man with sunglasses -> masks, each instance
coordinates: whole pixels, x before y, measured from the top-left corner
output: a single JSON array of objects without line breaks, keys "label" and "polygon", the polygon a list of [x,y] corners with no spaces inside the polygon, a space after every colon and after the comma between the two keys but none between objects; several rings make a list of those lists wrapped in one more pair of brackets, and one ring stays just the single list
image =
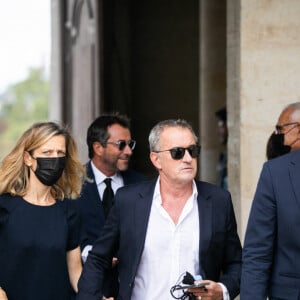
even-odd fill
[{"label": "man with sunglasses", "polygon": [[[125,185],[135,183],[141,181],[146,180],[145,176],[129,168],[129,164],[136,142],[131,138],[130,123],[127,117],[117,114],[106,114],[100,116],[93,121],[88,128],[86,140],[88,147],[88,153],[90,160],[86,165],[86,169],[88,177],[93,180],[84,182],[81,196],[77,201],[81,217],[82,230],[81,233],[81,240],[82,258],[84,262],[95,241],[99,236],[113,202],[112,198],[117,189]],[[109,178],[111,191],[112,195],[109,204],[105,204],[105,193],[107,178]],[[116,289],[116,285],[112,284],[112,289]]]},{"label": "man with sunglasses", "polygon": [[[115,203],[100,236],[89,255],[79,282],[78,300],[99,300],[103,295],[103,281],[105,277],[105,270],[109,266],[113,253],[117,252],[119,259],[119,294],[117,299],[130,300],[151,300],[156,299],[171,300],[173,296],[170,291],[174,285],[182,282],[183,275],[187,272],[197,279],[197,283],[205,283],[209,285],[188,290],[189,299],[234,299],[239,293],[241,261],[241,245],[239,240],[234,212],[229,192],[212,184],[195,180],[200,149],[197,138],[191,126],[185,120],[170,120],[159,122],[149,134],[150,160],[158,172],[158,177],[154,180],[120,188],[116,194]],[[184,299],[181,291],[177,293],[177,299]]]},{"label": "man with sunglasses", "polygon": [[269,138],[267,144],[266,153],[267,159],[271,159],[282,155],[290,152],[296,150],[300,149],[300,102],[296,102],[289,105],[284,108],[279,117],[276,125],[275,130]]}]

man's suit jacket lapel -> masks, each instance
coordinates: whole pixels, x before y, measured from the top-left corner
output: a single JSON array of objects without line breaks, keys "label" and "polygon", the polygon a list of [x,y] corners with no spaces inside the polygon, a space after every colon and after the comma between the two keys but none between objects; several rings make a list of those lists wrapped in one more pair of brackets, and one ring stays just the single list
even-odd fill
[{"label": "man's suit jacket lapel", "polygon": [[91,210],[98,212],[100,213],[99,218],[103,219],[105,218],[101,203],[102,203],[99,194],[97,186],[95,181],[95,177],[91,166],[91,162],[90,160],[86,166],[86,169],[88,178],[92,179],[94,181],[92,182],[85,182],[83,188],[84,189],[86,188],[87,197],[85,200],[90,202],[90,206]]},{"label": "man's suit jacket lapel", "polygon": [[298,205],[300,206],[300,150],[297,150],[299,151],[294,152],[292,156],[288,167],[290,179],[296,196]]},{"label": "man's suit jacket lapel", "polygon": [[198,196],[197,201],[198,199],[198,208],[200,223],[199,255],[200,269],[200,273],[204,278],[205,276],[205,272],[202,268],[202,263],[200,262],[204,259],[209,247],[212,237],[212,222],[213,218],[212,213],[213,213],[212,208],[212,201],[209,201],[209,196],[201,185],[201,183],[197,182]]},{"label": "man's suit jacket lapel", "polygon": [[141,191],[139,194],[139,199],[135,201],[134,216],[134,223],[136,235],[136,240],[135,238],[136,244],[137,254],[135,258],[134,269],[135,267],[134,274],[136,274],[137,269],[143,250],[145,242],[146,235],[149,218],[153,197],[156,180],[152,180],[151,184],[147,185],[145,190]]}]

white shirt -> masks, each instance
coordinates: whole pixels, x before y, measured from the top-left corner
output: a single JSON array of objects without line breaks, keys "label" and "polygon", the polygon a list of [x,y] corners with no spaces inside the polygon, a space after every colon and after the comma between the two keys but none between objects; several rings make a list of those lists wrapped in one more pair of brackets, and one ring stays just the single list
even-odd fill
[{"label": "white shirt", "polygon": [[155,188],[153,201],[151,209],[144,248],[139,266],[137,272],[131,300],[151,300],[156,299],[173,300],[170,292],[170,288],[175,285],[185,272],[187,271],[193,275],[199,274],[199,220],[197,198],[198,193],[195,183],[193,183],[193,191],[182,211],[177,224],[176,225],[163,207],[160,193],[159,182],[159,178]]},{"label": "white shirt", "polygon": [[[104,181],[107,177],[107,176],[100,171],[94,164],[91,160],[91,164],[92,170],[94,174],[95,180],[101,200],[102,201],[104,191],[106,187],[106,185],[104,182]],[[111,184],[112,188],[115,194],[118,189],[123,186],[124,186],[124,183],[123,178],[119,172],[118,172],[113,175],[114,176],[108,176],[112,179]]]},{"label": "white shirt", "polygon": [[[106,185],[103,181],[108,177],[100,171],[94,164],[91,160],[91,167],[94,174],[95,180],[100,197],[101,201],[99,204],[100,206],[102,201],[104,191],[106,187]],[[111,185],[113,190],[115,194],[118,189],[123,186],[124,186],[124,183],[123,178],[120,173],[116,172],[113,176],[110,176],[111,180]],[[84,262],[86,261],[88,254],[88,252],[92,249],[92,245],[86,245],[81,254],[82,260]]]}]

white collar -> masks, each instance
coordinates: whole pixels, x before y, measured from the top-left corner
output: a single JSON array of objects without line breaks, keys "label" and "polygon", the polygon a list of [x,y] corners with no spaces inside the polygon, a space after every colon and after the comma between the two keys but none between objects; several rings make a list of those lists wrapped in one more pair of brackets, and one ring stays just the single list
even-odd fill
[{"label": "white collar", "polygon": [[[95,165],[91,160],[91,165],[93,173],[94,173],[95,181],[95,182],[97,186],[103,182],[108,176],[107,176],[96,167]],[[120,173],[121,172],[117,172],[113,175],[108,177],[112,179],[113,183],[114,182],[121,185],[123,183],[123,179]]]}]

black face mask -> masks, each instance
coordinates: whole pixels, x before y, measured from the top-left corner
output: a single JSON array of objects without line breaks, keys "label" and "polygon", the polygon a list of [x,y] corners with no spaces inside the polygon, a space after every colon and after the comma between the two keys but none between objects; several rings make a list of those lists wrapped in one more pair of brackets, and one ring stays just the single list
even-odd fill
[{"label": "black face mask", "polygon": [[277,134],[273,133],[270,137],[267,144],[267,148],[266,155],[268,160],[288,153],[291,151],[291,146],[285,145],[284,144],[284,134]]},{"label": "black face mask", "polygon": [[37,167],[34,173],[40,181],[44,184],[48,186],[51,186],[56,183],[61,176],[65,167],[66,159],[66,157],[50,157],[52,158],[36,157],[38,158],[33,158],[37,160]]}]

